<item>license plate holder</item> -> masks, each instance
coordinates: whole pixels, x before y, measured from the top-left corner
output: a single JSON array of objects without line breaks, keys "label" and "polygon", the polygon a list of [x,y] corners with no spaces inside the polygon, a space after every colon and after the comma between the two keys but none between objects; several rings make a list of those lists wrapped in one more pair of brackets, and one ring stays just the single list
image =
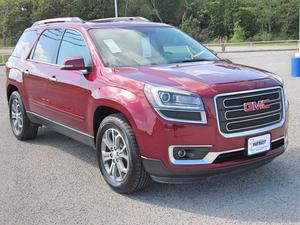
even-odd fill
[{"label": "license plate holder", "polygon": [[250,156],[262,153],[270,150],[271,148],[271,134],[265,134],[259,136],[248,138],[247,143],[247,150],[246,154],[249,156]]}]

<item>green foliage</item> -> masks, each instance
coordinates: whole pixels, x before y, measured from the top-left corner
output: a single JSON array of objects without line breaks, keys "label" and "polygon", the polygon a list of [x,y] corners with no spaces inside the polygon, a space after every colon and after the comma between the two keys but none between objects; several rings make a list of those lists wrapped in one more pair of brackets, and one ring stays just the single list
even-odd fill
[{"label": "green foliage", "polygon": [[[232,41],[255,40],[287,39],[298,39],[299,17],[299,0],[118,0],[119,16],[143,16],[154,21],[162,21],[181,28],[195,38],[203,42],[213,41],[224,41],[228,40]],[[7,0],[0,0],[0,12],[2,15],[0,19],[1,28],[0,33],[1,45],[14,45],[24,29],[29,26],[35,21],[48,18],[68,16],[77,16],[87,20],[97,18],[110,17],[114,16],[114,0]]]},{"label": "green foliage", "polygon": [[195,39],[202,42],[206,42],[210,41],[209,33],[207,29],[203,29],[201,30],[200,22],[195,18],[189,17],[191,18],[185,19],[183,20],[179,27],[182,30],[187,33]]},{"label": "green foliage", "polygon": [[234,30],[233,37],[231,39],[232,42],[241,42],[245,40],[245,32],[243,28],[239,25],[239,22],[236,22],[234,26]]},{"label": "green foliage", "polygon": [[190,35],[196,39],[199,39],[199,32],[200,34],[199,27],[199,21],[198,23],[197,19],[191,17],[189,18],[184,20],[180,25],[180,29],[182,29],[182,30]]},{"label": "green foliage", "polygon": [[261,32],[255,35],[252,39],[254,41],[267,41],[272,40],[272,35],[269,33],[264,31],[262,32]]}]

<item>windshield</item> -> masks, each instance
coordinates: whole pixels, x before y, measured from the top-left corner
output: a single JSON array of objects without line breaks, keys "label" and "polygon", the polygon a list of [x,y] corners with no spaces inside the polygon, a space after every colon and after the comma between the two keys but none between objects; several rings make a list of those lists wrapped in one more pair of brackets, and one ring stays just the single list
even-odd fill
[{"label": "windshield", "polygon": [[141,28],[121,28],[99,29],[93,29],[89,31],[101,55],[104,62],[107,67],[116,67],[139,66],[155,65],[159,64],[178,63],[198,61],[212,61],[217,60],[217,57],[209,51],[206,48],[186,34],[175,28],[171,27],[145,27]]}]

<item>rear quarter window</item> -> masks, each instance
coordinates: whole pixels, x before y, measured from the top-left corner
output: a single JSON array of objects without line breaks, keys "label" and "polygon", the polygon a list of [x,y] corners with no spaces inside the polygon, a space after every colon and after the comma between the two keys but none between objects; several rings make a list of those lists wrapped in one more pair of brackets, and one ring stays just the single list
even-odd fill
[{"label": "rear quarter window", "polygon": [[25,31],[21,36],[12,54],[12,56],[19,58],[27,56],[30,50],[30,47],[36,34],[36,31]]}]

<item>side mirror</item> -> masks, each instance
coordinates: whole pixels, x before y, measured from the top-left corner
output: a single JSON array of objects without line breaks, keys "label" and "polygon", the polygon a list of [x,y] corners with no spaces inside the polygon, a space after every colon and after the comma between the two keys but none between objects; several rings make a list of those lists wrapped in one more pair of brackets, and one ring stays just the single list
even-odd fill
[{"label": "side mirror", "polygon": [[81,57],[66,58],[64,61],[64,64],[61,69],[64,70],[84,70],[85,68],[84,61],[83,57],[79,56]]}]

